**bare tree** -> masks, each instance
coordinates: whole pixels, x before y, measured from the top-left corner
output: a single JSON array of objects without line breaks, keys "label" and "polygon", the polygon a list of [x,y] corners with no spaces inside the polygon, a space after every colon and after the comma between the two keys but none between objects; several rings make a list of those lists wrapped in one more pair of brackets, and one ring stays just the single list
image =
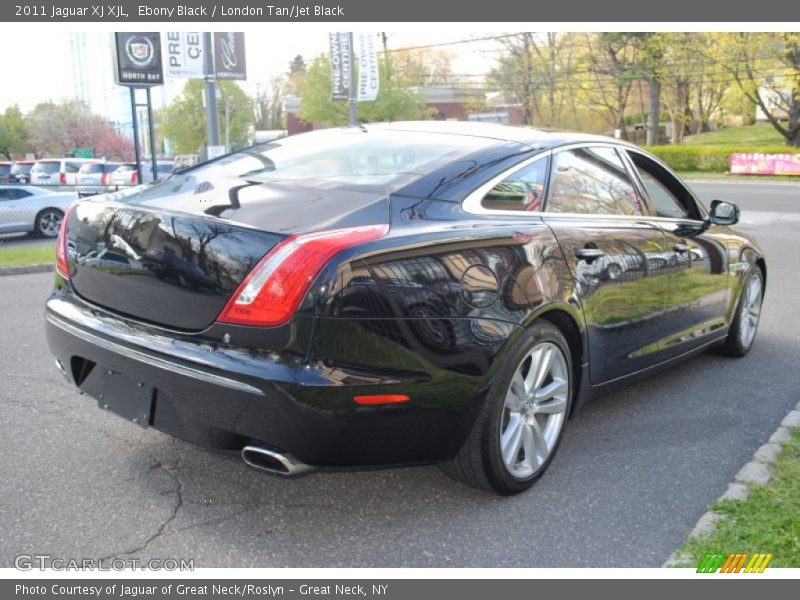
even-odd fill
[{"label": "bare tree", "polygon": [[272,130],[284,128],[284,115],[283,108],[286,95],[286,77],[279,75],[272,77],[266,86],[259,84],[257,88],[254,105],[256,118],[255,125],[256,130]]}]

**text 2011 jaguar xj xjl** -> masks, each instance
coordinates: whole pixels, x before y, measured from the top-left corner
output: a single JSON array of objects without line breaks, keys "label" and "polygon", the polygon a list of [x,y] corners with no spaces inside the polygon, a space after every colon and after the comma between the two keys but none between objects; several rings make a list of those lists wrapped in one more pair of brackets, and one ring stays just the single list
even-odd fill
[{"label": "text 2011 jaguar xj xjl", "polygon": [[76,203],[64,219],[58,243],[56,287],[45,305],[49,343],[61,373],[110,412],[185,440],[239,455],[251,466],[288,476],[313,468],[440,462],[448,475],[484,489],[508,495],[526,489],[544,472],[556,451],[567,419],[581,403],[714,346],[735,357],[746,354],[754,341],[766,279],[764,254],[752,238],[731,228],[739,219],[736,205],[716,200],[707,211],[668,167],[636,147],[607,138],[467,123],[399,123],[314,132],[253,147],[176,174],[163,182]]}]

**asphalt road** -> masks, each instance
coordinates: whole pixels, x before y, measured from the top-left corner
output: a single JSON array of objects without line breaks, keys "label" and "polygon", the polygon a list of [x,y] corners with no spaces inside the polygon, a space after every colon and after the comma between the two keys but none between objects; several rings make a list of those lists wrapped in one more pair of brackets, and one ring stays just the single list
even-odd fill
[{"label": "asphalt road", "polygon": [[800,186],[695,185],[706,201],[715,197],[738,200],[744,208],[744,228],[757,234],[769,255],[769,279],[761,326],[755,348],[739,361],[708,353],[659,376],[586,406],[568,425],[563,444],[548,472],[529,493],[503,500],[450,481],[434,467],[343,473],[318,473],[290,481],[253,472],[236,460],[214,454],[150,430],[142,430],[99,410],[93,401],[69,388],[55,371],[45,343],[42,304],[51,284],[51,274],[0,277],[3,332],[0,348],[0,530],[0,566],[11,566],[17,554],[45,553],[65,558],[96,558],[112,556],[194,558],[196,567],[361,566],[367,567],[592,566],[660,566],[681,543],[709,503],[719,496],[756,448],[766,440],[788,410],[800,400],[800,324],[796,310],[800,287],[794,260],[800,216]]}]

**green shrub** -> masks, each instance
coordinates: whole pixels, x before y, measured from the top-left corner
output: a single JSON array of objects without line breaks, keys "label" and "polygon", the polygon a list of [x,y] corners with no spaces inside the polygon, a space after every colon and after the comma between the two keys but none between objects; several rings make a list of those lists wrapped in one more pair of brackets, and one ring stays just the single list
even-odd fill
[{"label": "green shrub", "polygon": [[716,172],[723,173],[729,171],[729,159],[731,154],[741,152],[779,153],[794,152],[799,152],[798,149],[781,146],[755,147],[727,146],[720,145],[692,146],[678,145],[680,146],[652,146],[645,148],[661,159],[674,170],[682,171]]}]

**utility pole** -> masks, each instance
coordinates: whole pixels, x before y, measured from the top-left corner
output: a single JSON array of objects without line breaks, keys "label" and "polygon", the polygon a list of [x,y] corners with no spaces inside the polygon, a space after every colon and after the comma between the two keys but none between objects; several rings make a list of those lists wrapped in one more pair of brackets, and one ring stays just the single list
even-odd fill
[{"label": "utility pole", "polygon": [[207,115],[207,145],[212,146],[219,146],[219,127],[214,67],[212,35],[209,31],[204,33],[205,67],[205,95]]},{"label": "utility pole", "polygon": [[355,59],[354,46],[354,39],[353,32],[348,32],[349,44],[349,53],[350,75],[349,96],[348,100],[349,104],[349,123],[351,127],[357,125],[357,92],[356,88],[357,84]]}]

